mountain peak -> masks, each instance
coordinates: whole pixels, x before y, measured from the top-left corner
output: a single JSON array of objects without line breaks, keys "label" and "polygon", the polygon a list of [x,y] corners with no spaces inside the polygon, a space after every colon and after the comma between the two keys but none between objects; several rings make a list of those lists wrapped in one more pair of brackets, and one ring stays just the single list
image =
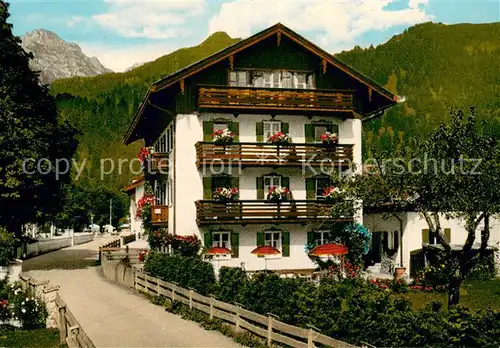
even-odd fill
[{"label": "mountain peak", "polygon": [[45,29],[37,29],[27,33],[21,37],[22,43],[22,47],[27,51],[32,53],[34,57],[30,62],[30,66],[33,70],[40,71],[40,81],[45,84],[50,83],[57,79],[78,76],[94,76],[112,71],[106,68],[94,57],[91,58],[85,55],[77,44],[66,42],[55,33]]},{"label": "mountain peak", "polygon": [[209,45],[211,45],[215,43],[224,42],[235,40],[229,36],[226,32],[219,31],[212,34],[201,43],[200,46]]}]

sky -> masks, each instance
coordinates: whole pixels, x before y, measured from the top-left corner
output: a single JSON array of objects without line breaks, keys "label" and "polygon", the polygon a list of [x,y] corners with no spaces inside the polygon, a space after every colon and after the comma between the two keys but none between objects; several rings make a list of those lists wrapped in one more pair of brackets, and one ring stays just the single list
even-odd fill
[{"label": "sky", "polygon": [[130,1],[124,0],[10,0],[10,21],[14,26],[14,34],[19,35],[35,29],[51,30],[67,41],[77,43],[87,55],[96,57],[108,68],[117,72],[122,71],[137,63],[147,62],[180,48],[197,45],[214,32],[225,31],[232,37],[244,38],[279,22],[283,23],[328,51],[334,53],[350,49],[357,45],[364,47],[384,43],[394,35],[415,24],[431,21],[449,24],[462,23],[487,23],[500,21],[500,0],[304,0],[300,1],[288,0],[141,0]]}]

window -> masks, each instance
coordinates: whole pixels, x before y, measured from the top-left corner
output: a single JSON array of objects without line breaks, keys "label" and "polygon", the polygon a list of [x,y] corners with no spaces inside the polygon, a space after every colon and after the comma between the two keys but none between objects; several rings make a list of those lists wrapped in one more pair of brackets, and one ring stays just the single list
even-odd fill
[{"label": "window", "polygon": [[232,177],[226,176],[213,176],[211,182],[212,187],[211,188],[212,192],[216,191],[217,188],[228,188],[232,187],[231,178]]},{"label": "window", "polygon": [[248,75],[246,71],[231,71],[230,74],[229,86],[234,86],[247,87],[248,85]]},{"label": "window", "polygon": [[167,201],[168,185],[166,181],[155,181],[155,194],[156,204],[159,205],[167,205]]},{"label": "window", "polygon": [[315,231],[314,234],[314,241],[316,244],[317,245],[322,245],[330,242],[330,231],[326,230],[322,230],[318,231]]},{"label": "window", "polygon": [[222,232],[213,232],[212,235],[212,247],[221,247],[229,249],[231,249],[230,236],[230,232],[224,231],[220,231]]},{"label": "window", "polygon": [[218,130],[223,130],[228,128],[228,125],[225,123],[214,123],[213,126],[213,132],[217,131]]},{"label": "window", "polygon": [[279,176],[264,176],[264,193],[267,194],[267,193],[272,186],[274,186],[278,188],[281,188],[281,177]]},{"label": "window", "polygon": [[273,134],[281,131],[281,122],[279,121],[263,121],[263,127],[264,135],[264,139],[267,141],[268,138]]},{"label": "window", "polygon": [[315,181],[315,191],[316,199],[324,199],[323,193],[326,188],[331,186],[331,182],[330,178],[316,178]]},{"label": "window", "polygon": [[314,138],[315,142],[320,143],[322,142],[320,138],[320,136],[324,134],[326,131],[331,132],[331,127],[330,127],[326,125],[316,125],[314,128]]},{"label": "window", "polygon": [[265,245],[268,245],[273,247],[281,251],[281,232],[279,231],[266,231],[264,232],[265,238]]}]

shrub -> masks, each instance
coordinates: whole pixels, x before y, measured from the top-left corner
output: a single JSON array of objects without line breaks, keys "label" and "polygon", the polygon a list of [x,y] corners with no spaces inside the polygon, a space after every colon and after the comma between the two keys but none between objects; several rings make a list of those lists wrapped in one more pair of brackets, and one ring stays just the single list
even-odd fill
[{"label": "shrub", "polygon": [[234,301],[237,302],[243,302],[242,297],[249,282],[248,278],[245,271],[241,268],[220,267],[219,275],[219,279],[215,293],[216,297],[221,301],[230,302]]},{"label": "shrub", "polygon": [[10,233],[4,228],[0,226],[0,266],[8,266],[14,255],[14,248],[16,241],[14,234]]},{"label": "shrub", "polygon": [[47,313],[44,302],[40,299],[31,295],[27,292],[22,290],[20,284],[16,283],[12,285],[12,291],[9,298],[9,301],[12,305],[12,311],[14,318],[21,322],[23,329],[27,329],[31,330],[41,328],[45,328]]},{"label": "shrub", "polygon": [[146,260],[144,267],[145,272],[151,275],[162,279],[166,281],[174,282],[178,283],[181,287],[194,289],[201,294],[205,295],[213,291],[215,284],[215,275],[213,265],[196,257],[186,257],[179,255],[170,255],[162,253],[151,253]]}]

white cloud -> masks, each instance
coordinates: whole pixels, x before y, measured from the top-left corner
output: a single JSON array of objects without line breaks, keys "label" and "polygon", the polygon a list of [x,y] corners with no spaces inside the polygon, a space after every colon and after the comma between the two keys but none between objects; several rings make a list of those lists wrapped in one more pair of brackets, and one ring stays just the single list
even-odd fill
[{"label": "white cloud", "polygon": [[173,0],[138,0],[134,1],[114,0],[107,0],[109,8],[106,12],[93,15],[90,19],[102,27],[116,32],[123,37],[136,38],[161,39],[166,39],[174,37],[185,36],[189,34],[186,23],[194,17],[202,15],[206,9],[206,4],[205,0],[189,0],[185,1]]},{"label": "white cloud", "polygon": [[79,44],[85,54],[92,57],[96,56],[104,66],[116,72],[122,72],[136,63],[148,62],[156,59],[166,54],[170,53],[174,50],[181,47],[175,47],[166,43],[161,43],[137,45],[125,47],[116,47],[83,42]]},{"label": "white cloud", "polygon": [[219,13],[210,19],[209,32],[225,31],[232,37],[247,37],[259,30],[280,22],[299,32],[306,33],[314,33],[321,46],[344,48],[364,34],[374,30],[384,30],[397,25],[410,25],[431,20],[432,16],[427,13],[424,5],[428,4],[428,0],[410,0],[407,8],[396,10],[386,9],[395,0],[358,0],[344,1],[334,0],[321,2],[312,0],[293,2],[289,0],[237,0],[227,3],[223,3]]}]

